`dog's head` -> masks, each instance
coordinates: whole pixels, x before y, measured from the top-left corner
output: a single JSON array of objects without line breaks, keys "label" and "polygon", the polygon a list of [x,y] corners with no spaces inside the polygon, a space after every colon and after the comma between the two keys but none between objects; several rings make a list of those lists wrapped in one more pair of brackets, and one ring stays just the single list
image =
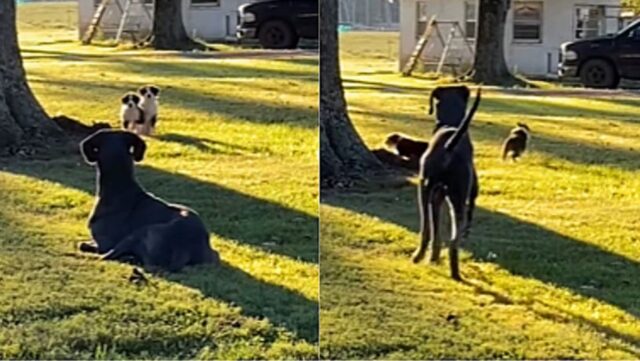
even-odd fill
[{"label": "dog's head", "polygon": [[403,137],[399,134],[397,133],[393,133],[388,135],[385,141],[385,145],[390,148],[394,148],[400,141],[402,138]]},{"label": "dog's head", "polygon": [[153,85],[148,85],[141,87],[138,89],[138,93],[147,101],[152,101],[158,98],[159,97],[160,89],[157,87]]},{"label": "dog's head", "polygon": [[121,102],[123,106],[128,108],[132,108],[136,107],[139,103],[141,99],[140,96],[135,93],[131,92],[129,92],[122,96],[121,101]]},{"label": "dog's head", "polygon": [[86,162],[92,165],[97,164],[100,169],[108,171],[120,170],[122,169],[129,170],[133,168],[133,162],[139,162],[143,159],[146,149],[146,144],[139,136],[130,132],[118,130],[100,130],[84,139],[80,144],[80,150]]},{"label": "dog's head", "polygon": [[530,129],[527,124],[523,123],[519,123],[521,122],[517,123],[517,126],[520,128],[522,128],[528,131],[529,133]]},{"label": "dog's head", "polygon": [[[442,124],[455,127],[459,126],[465,115],[466,107],[471,92],[467,86],[461,85],[463,86],[456,86],[438,87],[431,92],[429,103],[429,115],[433,114],[435,107],[437,121]],[[434,107],[434,101],[436,102]]]}]

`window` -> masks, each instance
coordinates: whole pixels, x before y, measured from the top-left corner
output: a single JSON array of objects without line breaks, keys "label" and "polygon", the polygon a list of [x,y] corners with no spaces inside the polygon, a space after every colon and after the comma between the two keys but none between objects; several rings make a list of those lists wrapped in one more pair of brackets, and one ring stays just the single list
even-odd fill
[{"label": "window", "polygon": [[191,0],[191,6],[205,5],[208,6],[220,6],[220,0]]},{"label": "window", "polygon": [[427,3],[424,1],[420,1],[415,5],[417,5],[416,14],[416,38],[420,38],[425,31],[429,21],[429,17],[427,11]]},{"label": "window", "polygon": [[590,6],[588,5],[584,6],[575,6],[575,39],[582,39],[596,37],[603,34],[605,17],[604,10],[604,6]]},{"label": "window", "polygon": [[513,23],[513,40],[519,42],[542,42],[542,23],[543,9],[542,2],[536,1],[528,1],[526,2],[517,2],[514,4]]},{"label": "window", "polygon": [[477,6],[475,1],[465,1],[464,6],[464,12],[465,10],[464,19],[464,27],[465,35],[467,39],[476,39],[477,10]]}]

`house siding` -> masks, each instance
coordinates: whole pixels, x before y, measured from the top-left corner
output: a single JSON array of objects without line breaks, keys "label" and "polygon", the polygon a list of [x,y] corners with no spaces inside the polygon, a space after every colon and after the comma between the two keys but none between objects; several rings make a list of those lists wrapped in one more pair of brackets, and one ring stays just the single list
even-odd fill
[{"label": "house siding", "polygon": [[[186,30],[190,35],[194,35],[207,41],[217,41],[235,37],[235,29],[237,25],[237,10],[239,6],[245,3],[252,2],[252,0],[220,0],[219,6],[207,5],[191,5],[191,0],[183,0],[182,4],[183,8],[183,20]],[[78,0],[79,32],[81,38],[89,25],[95,11],[94,0]],[[116,29],[120,21],[121,14],[116,5],[112,2],[104,16],[102,22],[107,28]],[[136,18],[141,22],[141,31],[150,31],[151,26],[151,22],[144,13],[140,5],[135,4],[131,6],[130,18],[135,21]],[[148,9],[152,9],[152,5],[147,5]]]},{"label": "house siding", "polygon": [[[574,9],[576,5],[597,5],[620,6],[620,0],[540,0],[543,4],[542,17],[542,41],[535,43],[521,43],[513,40],[513,10],[509,11],[506,21],[505,34],[505,58],[509,67],[515,72],[530,75],[542,76],[557,73],[557,67],[559,60],[560,47],[562,43],[575,40],[574,35]],[[399,55],[400,67],[408,60],[415,46],[417,4],[420,0],[401,0],[400,49]],[[448,21],[457,21],[464,27],[464,0],[427,0],[427,11],[430,16],[435,14],[439,20]],[[452,43],[451,57],[461,59],[464,63],[469,64],[472,58],[461,38]],[[423,54],[424,60],[431,61],[439,58],[442,51],[442,47],[439,42],[431,40]],[[617,31],[617,22],[607,21],[607,31]],[[449,32],[447,27],[443,32],[445,39]]]}]

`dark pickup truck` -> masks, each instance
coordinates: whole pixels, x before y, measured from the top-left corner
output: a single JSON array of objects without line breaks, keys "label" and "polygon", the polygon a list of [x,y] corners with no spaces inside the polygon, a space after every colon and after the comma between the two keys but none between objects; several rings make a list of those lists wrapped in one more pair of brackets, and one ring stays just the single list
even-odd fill
[{"label": "dark pickup truck", "polygon": [[318,0],[259,0],[253,3],[245,4],[239,7],[237,34],[239,38],[244,39],[257,38],[262,46],[269,49],[289,49],[297,47],[300,38],[318,39]]},{"label": "dark pickup truck", "polygon": [[616,88],[622,79],[640,80],[640,20],[636,20],[628,26],[617,33],[597,38],[566,43],[562,45],[562,53],[559,68],[559,74],[561,78],[572,78],[579,77],[584,86],[596,88]]}]

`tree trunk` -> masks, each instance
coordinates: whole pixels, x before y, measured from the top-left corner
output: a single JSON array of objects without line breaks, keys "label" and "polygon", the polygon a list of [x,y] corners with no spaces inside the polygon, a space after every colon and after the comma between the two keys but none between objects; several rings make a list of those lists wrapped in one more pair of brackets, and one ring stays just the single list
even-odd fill
[{"label": "tree trunk", "polygon": [[0,131],[0,152],[5,152],[7,148],[25,143],[34,144],[45,142],[49,137],[62,135],[60,128],[53,122],[49,118],[36,99],[28,85],[23,65],[17,38],[16,19],[16,1],[11,0],[7,1],[0,1]]},{"label": "tree trunk", "polygon": [[183,0],[155,0],[154,11],[154,17],[151,41],[152,47],[158,50],[190,50],[196,48],[202,48],[202,46],[191,39],[187,33],[183,24],[182,7]]},{"label": "tree trunk", "polygon": [[367,149],[364,143],[357,133],[349,117],[340,74],[338,36],[337,30],[338,22],[338,0],[321,0],[320,5],[320,110],[320,141],[321,173],[322,185],[328,187],[344,180],[353,180],[364,179],[367,173],[379,172],[384,170],[382,163]]},{"label": "tree trunk", "polygon": [[490,85],[512,85],[520,82],[511,73],[507,66],[504,55],[504,46],[505,26],[507,13],[510,7],[510,0],[480,0],[478,14],[479,14],[474,64],[471,77],[474,82]]}]

